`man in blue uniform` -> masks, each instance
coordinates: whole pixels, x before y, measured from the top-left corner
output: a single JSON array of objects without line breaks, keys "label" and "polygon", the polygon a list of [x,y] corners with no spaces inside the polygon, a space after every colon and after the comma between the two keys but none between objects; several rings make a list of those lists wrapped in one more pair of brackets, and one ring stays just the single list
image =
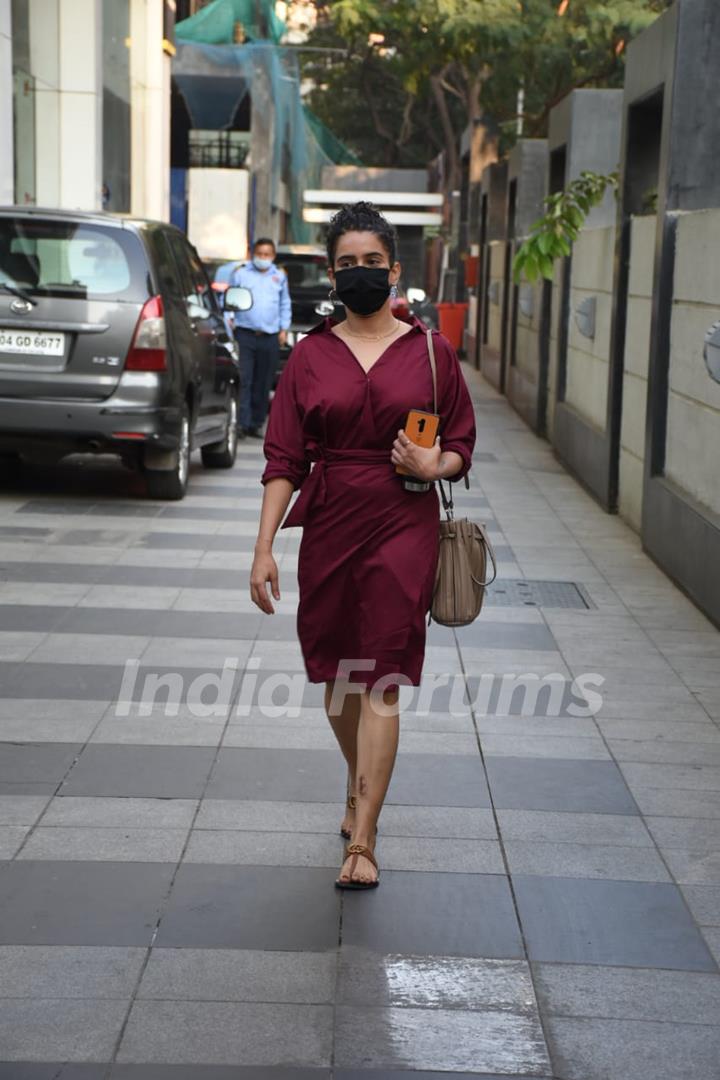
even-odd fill
[{"label": "man in blue uniform", "polygon": [[229,285],[249,288],[253,298],[252,307],[247,311],[233,313],[234,333],[239,346],[241,386],[238,435],[262,438],[260,429],[266,418],[269,406],[269,395],[279,362],[279,348],[284,345],[291,322],[291,304],[286,273],[275,265],[275,245],[270,238],[259,238],[254,244],[252,261],[237,265],[231,276]]}]

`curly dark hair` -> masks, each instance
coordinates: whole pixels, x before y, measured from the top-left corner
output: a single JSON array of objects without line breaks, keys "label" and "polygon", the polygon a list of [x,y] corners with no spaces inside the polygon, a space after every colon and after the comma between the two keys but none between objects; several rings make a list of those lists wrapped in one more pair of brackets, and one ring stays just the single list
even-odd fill
[{"label": "curly dark hair", "polygon": [[329,265],[333,267],[338,238],[349,231],[370,231],[378,237],[388,254],[391,266],[396,260],[398,237],[395,229],[372,203],[367,201],[359,201],[352,204],[346,204],[333,215],[327,227],[325,240]]}]

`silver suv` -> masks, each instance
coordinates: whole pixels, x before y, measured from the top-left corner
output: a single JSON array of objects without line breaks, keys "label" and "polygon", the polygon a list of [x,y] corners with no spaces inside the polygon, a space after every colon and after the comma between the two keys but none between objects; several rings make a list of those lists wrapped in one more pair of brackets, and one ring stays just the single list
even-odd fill
[{"label": "silver suv", "polygon": [[72,452],[116,453],[128,466],[142,469],[152,498],[181,499],[187,488],[190,451],[199,446],[204,466],[226,468],[235,464],[239,369],[236,343],[228,336],[216,298],[198,255],[180,230],[162,223],[120,218],[112,215],[10,207],[0,209],[0,455],[54,461]]}]

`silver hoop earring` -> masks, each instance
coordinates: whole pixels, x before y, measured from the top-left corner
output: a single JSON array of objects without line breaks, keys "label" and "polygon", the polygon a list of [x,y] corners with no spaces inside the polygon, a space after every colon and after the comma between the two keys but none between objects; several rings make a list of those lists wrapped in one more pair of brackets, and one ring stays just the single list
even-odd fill
[{"label": "silver hoop earring", "polygon": [[337,303],[339,298],[334,288],[330,288],[328,295],[329,299],[334,303]]}]

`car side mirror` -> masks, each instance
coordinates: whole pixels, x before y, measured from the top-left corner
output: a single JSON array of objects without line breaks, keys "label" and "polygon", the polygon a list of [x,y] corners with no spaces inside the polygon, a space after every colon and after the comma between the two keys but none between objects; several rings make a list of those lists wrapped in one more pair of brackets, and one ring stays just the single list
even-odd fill
[{"label": "car side mirror", "polygon": [[247,288],[243,286],[231,286],[224,291],[224,306],[225,310],[236,311],[248,311],[253,305],[253,299],[251,291]]}]

